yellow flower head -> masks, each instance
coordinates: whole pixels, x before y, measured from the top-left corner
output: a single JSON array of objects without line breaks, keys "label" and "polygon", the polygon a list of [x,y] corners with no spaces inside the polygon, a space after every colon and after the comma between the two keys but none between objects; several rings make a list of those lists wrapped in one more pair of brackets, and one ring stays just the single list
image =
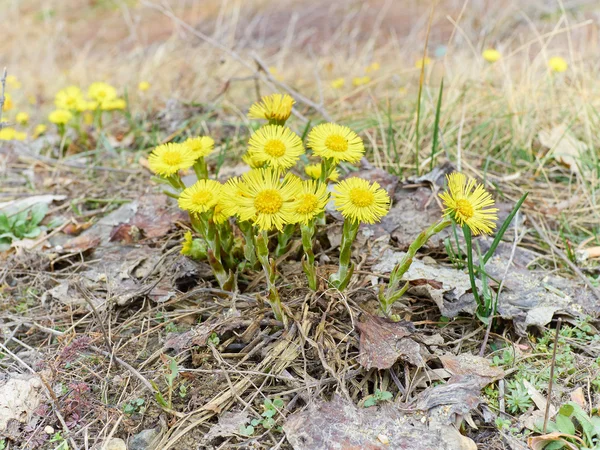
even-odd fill
[{"label": "yellow flower head", "polygon": [[241,177],[232,177],[223,185],[222,190],[221,197],[218,201],[222,208],[222,213],[228,217],[237,215],[239,208],[239,201],[242,196],[243,198],[243,193],[240,187],[241,185]]},{"label": "yellow flower head", "polygon": [[212,209],[217,203],[223,186],[218,182],[213,180],[203,180],[205,179],[197,181],[194,185],[185,189],[180,195],[178,201],[179,207],[184,210],[200,214]]},{"label": "yellow flower head", "polygon": [[89,86],[88,91],[88,97],[93,100],[99,103],[106,101],[113,100],[117,98],[117,92],[115,88],[109,84],[102,82],[94,82]]},{"label": "yellow flower head", "polygon": [[431,64],[431,58],[427,57],[426,57],[418,59],[415,63],[415,67],[419,69],[421,69]]},{"label": "yellow flower head", "polygon": [[390,203],[390,199],[386,191],[379,186],[377,182],[370,183],[366,180],[359,178],[353,177],[342,181],[336,185],[333,193],[334,203],[337,210],[341,212],[344,217],[351,220],[371,224],[377,222],[388,213]]},{"label": "yellow flower head", "polygon": [[[316,180],[320,179],[321,174],[322,170],[322,165],[318,163],[319,164],[311,164],[305,166],[305,173],[311,178]],[[337,182],[340,175],[338,170],[335,167],[329,175],[328,179],[333,182]]]},{"label": "yellow flower head", "polygon": [[371,80],[372,79],[368,76],[365,76],[361,77],[357,77],[353,78],[353,85],[357,87],[360,86],[368,84]]},{"label": "yellow flower head", "polygon": [[197,159],[201,157],[206,157],[213,151],[214,147],[214,141],[211,137],[207,136],[199,136],[201,137],[189,138],[183,142],[183,145],[187,146],[194,154]]},{"label": "yellow flower head", "polygon": [[330,82],[330,86],[334,89],[338,89],[342,88],[345,84],[345,79],[343,78],[336,78]]},{"label": "yellow flower head", "polygon": [[253,134],[250,139],[248,153],[250,160],[255,164],[261,165],[265,164],[275,169],[281,169],[286,170],[294,166],[301,155],[305,153],[301,138],[288,128],[283,126],[270,124],[262,127]]},{"label": "yellow flower head", "polygon": [[548,65],[551,70],[558,73],[565,72],[568,68],[568,64],[564,58],[557,56],[553,57],[548,60]]},{"label": "yellow flower head", "polygon": [[326,205],[329,199],[329,194],[327,190],[327,186],[314,180],[302,181],[300,191],[296,196],[293,206],[296,217],[296,222],[307,224],[319,214],[324,211]]},{"label": "yellow flower head", "polygon": [[141,81],[138,85],[138,89],[140,92],[144,92],[149,90],[151,86],[149,82],[147,81]]},{"label": "yellow flower head", "polygon": [[488,234],[492,232],[496,225],[497,215],[498,208],[493,208],[494,200],[481,184],[478,185],[474,179],[468,179],[464,174],[454,172],[447,177],[448,183],[448,190],[439,195],[445,205],[444,215],[453,218],[460,226],[467,225],[471,230],[474,235],[483,233]]},{"label": "yellow flower head", "polygon": [[34,128],[33,137],[36,138],[43,134],[47,131],[47,126],[44,124],[39,124]]},{"label": "yellow flower head", "polygon": [[182,247],[181,252],[182,255],[188,255],[191,253],[193,242],[193,237],[191,231],[187,231],[184,235],[184,239],[182,243]]},{"label": "yellow flower head", "polygon": [[108,99],[101,102],[98,105],[101,109],[105,111],[122,110],[126,109],[127,105],[125,99],[115,98],[113,99]]},{"label": "yellow flower head", "polygon": [[3,112],[4,111],[8,111],[12,109],[14,107],[11,95],[9,93],[5,93],[4,96]]},{"label": "yellow flower head", "polygon": [[264,166],[264,162],[260,161],[251,154],[247,153],[242,156],[242,161],[247,164],[250,168],[261,168]]},{"label": "yellow flower head", "polygon": [[487,49],[482,52],[482,57],[488,62],[493,63],[497,61],[501,58],[501,54],[498,50],[489,48],[491,49]]},{"label": "yellow flower head", "polygon": [[242,181],[239,186],[242,195],[238,197],[238,214],[241,221],[250,220],[261,230],[267,231],[275,228],[281,231],[286,224],[295,223],[295,218],[293,201],[298,192],[299,183],[290,181],[286,182],[281,181],[278,172],[271,169],[255,169],[242,175]]},{"label": "yellow flower head", "polygon": [[27,125],[27,124],[29,121],[29,114],[25,112],[20,112],[16,114],[15,119],[16,122],[21,125]]},{"label": "yellow flower head", "polygon": [[166,177],[172,176],[180,170],[190,168],[194,163],[196,159],[195,155],[188,147],[181,144],[172,143],[168,143],[157,146],[148,158],[148,163],[150,168],[155,174]]},{"label": "yellow flower head", "polygon": [[353,131],[347,127],[331,123],[325,123],[317,126],[311,130],[308,136],[308,146],[313,149],[314,154],[323,158],[333,159],[336,164],[341,161],[345,161],[353,163],[359,161],[364,153],[364,147],[362,139]]},{"label": "yellow flower head", "polygon": [[6,83],[10,88],[15,89],[19,89],[22,87],[22,83],[18,80],[16,76],[12,75],[8,75],[6,78]]},{"label": "yellow flower head", "polygon": [[9,127],[5,127],[0,129],[0,141],[5,141],[12,140],[15,138],[16,130],[13,128]]},{"label": "yellow flower head", "polygon": [[212,219],[215,224],[221,224],[227,221],[230,216],[227,213],[227,211],[221,198],[223,194],[223,190],[222,190],[220,198],[215,206],[213,211],[213,215]]},{"label": "yellow flower head", "polygon": [[48,117],[49,121],[55,124],[60,125],[65,125],[72,119],[73,115],[69,110],[62,109],[58,109],[51,112]]},{"label": "yellow flower head", "polygon": [[369,73],[372,72],[378,71],[380,69],[380,65],[378,62],[374,62],[366,68],[365,72]]},{"label": "yellow flower head", "polygon": [[80,88],[76,86],[69,86],[59,91],[58,91],[55,97],[55,106],[60,110],[80,111],[84,111],[87,107],[87,103],[84,98],[82,92]]},{"label": "yellow flower head", "polygon": [[248,117],[252,118],[272,120],[280,122],[285,122],[289,117],[291,115],[292,107],[295,102],[293,98],[287,94],[272,94],[262,98],[260,102],[257,102],[252,105],[249,111]]}]

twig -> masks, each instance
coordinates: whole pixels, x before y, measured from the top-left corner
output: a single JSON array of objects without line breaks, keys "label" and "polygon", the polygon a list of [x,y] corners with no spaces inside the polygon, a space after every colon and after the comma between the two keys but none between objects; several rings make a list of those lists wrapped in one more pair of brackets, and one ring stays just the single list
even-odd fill
[{"label": "twig", "polygon": [[552,358],[550,372],[550,377],[548,387],[547,400],[544,417],[543,430],[543,434],[546,434],[547,428],[547,424],[548,420],[551,401],[551,397],[553,385],[554,372],[556,359],[556,354],[558,343],[559,332],[561,327],[562,319],[558,318],[556,329]]},{"label": "twig", "polygon": [[541,228],[531,216],[530,220],[534,228],[537,232],[557,255],[564,261],[583,282],[587,285],[598,300],[600,300],[600,292],[583,273],[554,243],[550,240],[548,236]]},{"label": "twig", "polygon": [[5,98],[5,87],[7,75],[7,70],[8,69],[4,68],[2,77],[0,80],[1,87],[0,98],[0,129],[2,129],[4,125],[3,126],[2,118],[2,114],[4,106]]}]

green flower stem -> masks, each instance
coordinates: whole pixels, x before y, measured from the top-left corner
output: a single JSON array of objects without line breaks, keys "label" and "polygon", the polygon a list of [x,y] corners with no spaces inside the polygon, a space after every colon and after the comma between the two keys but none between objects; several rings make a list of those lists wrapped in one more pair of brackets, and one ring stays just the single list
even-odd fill
[{"label": "green flower stem", "polygon": [[462,227],[466,245],[467,260],[467,264],[470,282],[472,291],[478,310],[478,316],[488,317],[490,311],[486,311],[488,308],[482,303],[478,293],[475,277],[475,269],[473,265],[473,259],[472,236],[470,228],[466,224]]},{"label": "green flower stem", "polygon": [[206,162],[204,158],[205,157],[201,157],[196,160],[196,161],[193,166],[196,175],[198,180],[208,179],[208,171]]},{"label": "green flower stem", "polygon": [[239,221],[238,224],[239,229],[241,230],[244,236],[245,243],[243,248],[244,252],[244,256],[246,260],[251,268],[255,267],[257,262],[255,243],[254,231],[252,225],[247,221]]},{"label": "green flower stem", "polygon": [[408,282],[399,290],[398,289],[401,279],[411,265],[414,258],[418,250],[434,235],[440,232],[452,223],[451,219],[447,218],[443,218],[437,223],[432,225],[426,230],[420,233],[415,240],[409,247],[407,252],[394,268],[390,275],[388,286],[384,293],[382,288],[379,295],[380,309],[384,316],[389,317],[391,313],[391,306],[405,293],[408,288]]},{"label": "green flower stem", "polygon": [[234,259],[233,254],[234,237],[231,228],[231,226],[228,221],[221,224],[216,225],[218,234],[220,240],[222,255],[223,255],[225,264],[229,269],[234,270],[236,267],[235,257]]},{"label": "green flower stem", "polygon": [[183,182],[180,177],[179,173],[177,173],[165,178],[164,179],[179,193],[186,188],[185,184]]},{"label": "green flower stem", "polygon": [[321,172],[319,180],[322,183],[326,183],[329,176],[335,167],[335,164],[334,164],[332,159],[327,158],[323,158],[321,164]]},{"label": "green flower stem", "polygon": [[289,249],[289,244],[292,237],[296,228],[294,224],[288,224],[284,226],[283,231],[278,234],[278,241],[277,246],[275,250],[275,256],[278,258],[285,254]]},{"label": "green flower stem", "polygon": [[219,236],[215,224],[209,219],[207,215],[200,215],[190,214],[191,221],[193,229],[200,233],[208,245],[208,260],[214,275],[218,282],[222,290],[231,290],[233,287],[233,274],[227,272],[223,266],[221,259],[221,248]]},{"label": "green flower stem", "polygon": [[361,222],[346,219],[343,225],[342,238],[340,246],[339,267],[337,273],[331,275],[329,280],[331,285],[340,291],[346,288],[354,271],[354,266],[351,262],[352,245],[357,235],[360,223]]},{"label": "green flower stem", "polygon": [[308,285],[313,291],[317,290],[318,283],[315,264],[315,256],[313,250],[313,237],[315,233],[315,221],[313,220],[306,224],[301,224],[301,235],[303,248],[305,254],[302,263],[303,268],[308,280]]},{"label": "green flower stem", "polygon": [[257,257],[263,268],[267,282],[269,292],[267,300],[272,309],[273,312],[276,319],[284,322],[284,326],[287,326],[287,318],[283,311],[280,297],[275,282],[277,274],[275,264],[275,260],[269,258],[268,241],[268,236],[266,231],[261,231],[256,236],[256,251]]}]

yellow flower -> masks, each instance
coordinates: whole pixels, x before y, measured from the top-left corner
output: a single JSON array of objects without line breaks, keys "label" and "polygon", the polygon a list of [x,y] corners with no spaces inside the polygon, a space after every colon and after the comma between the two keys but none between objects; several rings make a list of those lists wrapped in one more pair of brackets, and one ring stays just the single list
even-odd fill
[{"label": "yellow flower", "polygon": [[221,197],[222,197],[222,192],[218,201],[213,210],[213,215],[212,219],[215,224],[221,224],[227,221],[230,216],[228,214]]},{"label": "yellow flower", "polygon": [[43,134],[47,131],[47,126],[44,124],[39,124],[34,128],[33,137],[36,138]]},{"label": "yellow flower", "polygon": [[371,184],[366,180],[360,178],[352,177],[337,184],[333,193],[334,203],[337,210],[341,212],[344,217],[351,220],[371,224],[377,222],[388,213],[390,203],[390,199],[386,191],[380,188],[379,184],[375,182]]},{"label": "yellow flower", "polygon": [[25,112],[18,112],[15,117],[15,121],[21,125],[27,125],[27,124],[29,120],[29,114]]},{"label": "yellow flower", "polygon": [[172,143],[168,143],[157,146],[148,158],[148,163],[150,168],[155,174],[166,177],[174,175],[180,170],[190,168],[194,163],[196,159],[195,155],[188,147],[181,144]]},{"label": "yellow flower", "polygon": [[243,198],[243,193],[240,187],[242,182],[240,177],[232,177],[223,185],[222,190],[221,197],[219,200],[220,206],[221,204],[223,214],[229,217],[232,216],[237,215],[239,208],[239,201],[242,196]]},{"label": "yellow flower", "polygon": [[473,178],[468,180],[464,174],[454,172],[447,177],[448,183],[448,190],[441,194],[440,197],[443,201],[445,206],[444,215],[453,218],[460,226],[467,225],[471,230],[474,235],[483,233],[488,234],[495,228],[497,217],[496,213],[499,209],[493,208],[494,202],[491,196],[480,183],[478,186]]},{"label": "yellow flower", "polygon": [[[305,173],[313,179],[317,180],[321,177],[322,167],[320,163],[317,164],[305,165]],[[332,172],[329,174],[328,179],[333,182],[337,182],[340,175],[338,170],[335,167]]]},{"label": "yellow flower", "polygon": [[323,158],[331,158],[336,164],[340,161],[355,162],[360,160],[364,153],[364,147],[362,139],[353,131],[347,127],[331,123],[325,123],[317,126],[311,130],[308,136],[308,146],[313,149],[314,154]]},{"label": "yellow flower", "polygon": [[109,84],[102,82],[94,82],[89,86],[88,91],[88,97],[96,102],[101,103],[105,101],[112,100],[117,98],[117,92],[115,88]]},{"label": "yellow flower", "polygon": [[214,147],[214,141],[211,137],[207,136],[199,136],[201,137],[189,138],[182,144],[186,146],[194,153],[196,159],[207,156],[213,151]]},{"label": "yellow flower", "polygon": [[58,109],[51,112],[48,117],[49,121],[55,124],[60,125],[64,125],[68,123],[72,119],[73,115],[69,110],[62,109]]},{"label": "yellow flower", "polygon": [[377,71],[380,69],[380,65],[378,62],[374,62],[366,68],[365,72],[368,73],[372,72]]},{"label": "yellow flower", "polygon": [[22,87],[22,83],[18,80],[16,76],[12,75],[8,75],[6,78],[6,84],[11,88],[15,89],[19,89]]},{"label": "yellow flower", "polygon": [[564,58],[557,56],[553,57],[548,60],[548,65],[551,70],[558,73],[565,72],[568,68],[568,64]]},{"label": "yellow flower", "polygon": [[242,176],[242,181],[239,186],[242,195],[238,197],[238,214],[241,221],[251,220],[260,230],[266,231],[275,228],[281,231],[286,224],[295,223],[295,218],[293,201],[298,191],[299,184],[295,182],[282,182],[277,171],[270,169],[254,169]]},{"label": "yellow flower", "polygon": [[55,106],[60,110],[83,111],[87,108],[87,103],[84,98],[82,92],[80,88],[76,86],[69,86],[59,91],[58,91],[55,97]]},{"label": "yellow flower", "polygon": [[332,80],[330,84],[330,86],[334,89],[338,89],[342,88],[345,84],[345,79],[343,78],[337,78],[333,80]]},{"label": "yellow flower", "polygon": [[100,108],[105,111],[122,110],[126,109],[127,104],[126,103],[124,99],[114,98],[116,99],[108,99],[103,101],[99,103]]},{"label": "yellow flower", "polygon": [[324,211],[326,205],[329,199],[329,194],[327,190],[327,185],[314,180],[302,181],[300,192],[297,194],[293,204],[294,210],[296,217],[295,221],[302,223],[307,224],[319,214]]},{"label": "yellow flower", "polygon": [[14,128],[6,127],[0,129],[0,141],[7,141],[15,139],[16,130]]},{"label": "yellow flower", "polygon": [[149,82],[147,81],[141,81],[138,85],[138,89],[140,92],[144,92],[149,90],[151,86]]},{"label": "yellow flower", "polygon": [[251,107],[248,114],[249,118],[265,119],[283,122],[287,120],[291,114],[292,108],[295,102],[293,98],[287,94],[273,94],[268,96],[263,97],[260,102],[254,103]]},{"label": "yellow flower", "polygon": [[205,179],[197,181],[194,185],[185,189],[180,195],[178,200],[178,204],[181,209],[200,214],[209,210],[217,204],[223,186],[219,182],[212,180],[203,180]]},{"label": "yellow flower", "polygon": [[14,107],[11,95],[9,93],[5,93],[4,96],[3,112],[4,111],[8,111],[12,109]]},{"label": "yellow flower", "polygon": [[193,237],[191,231],[187,231],[184,235],[184,239],[182,243],[182,248],[180,253],[183,255],[188,255],[191,253],[193,242]]},{"label": "yellow flower", "polygon": [[301,155],[305,153],[301,138],[294,133],[288,128],[283,126],[270,124],[264,126],[255,132],[250,138],[249,143],[248,155],[251,161],[255,164],[262,165],[266,163],[270,168],[286,170],[294,166]]},{"label": "yellow flower", "polygon": [[493,63],[497,61],[501,58],[501,54],[498,50],[489,48],[491,49],[487,49],[482,52],[482,57],[488,62]]},{"label": "yellow flower", "polygon": [[262,168],[264,164],[264,162],[260,162],[252,155],[248,153],[247,153],[242,156],[242,161],[248,165],[249,167],[253,169],[258,168]]},{"label": "yellow flower", "polygon": [[419,69],[420,69],[429,65],[430,63],[431,65],[431,58],[427,57],[426,57],[418,59],[415,63],[415,67]]},{"label": "yellow flower", "polygon": [[365,85],[369,83],[371,80],[372,79],[368,76],[364,76],[362,77],[357,77],[353,78],[353,85],[358,87],[359,86]]}]

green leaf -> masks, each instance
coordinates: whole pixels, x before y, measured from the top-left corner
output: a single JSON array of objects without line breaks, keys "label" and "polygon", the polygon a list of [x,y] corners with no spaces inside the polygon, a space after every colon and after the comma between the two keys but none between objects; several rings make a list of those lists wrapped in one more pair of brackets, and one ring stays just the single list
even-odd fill
[{"label": "green leaf", "polygon": [[277,398],[273,400],[273,405],[278,409],[280,409],[284,407],[284,403],[282,399]]},{"label": "green leaf", "polygon": [[377,395],[380,400],[391,400],[393,397],[392,393],[391,393],[387,391],[376,391],[376,397]]},{"label": "green leaf", "polygon": [[251,421],[251,425],[255,427],[256,426],[258,426],[261,422],[261,420],[259,419],[254,419]]},{"label": "green leaf", "polygon": [[558,414],[563,416],[570,417],[572,414],[574,410],[573,406],[567,403],[561,406],[558,412]]},{"label": "green leaf", "polygon": [[255,431],[254,426],[250,425],[248,426],[240,425],[239,429],[239,433],[242,435],[247,436],[251,436],[253,435]]},{"label": "green leaf", "polygon": [[32,229],[23,233],[22,236],[22,238],[34,238],[40,235],[40,234],[42,230],[40,227],[36,227]]},{"label": "green leaf", "polygon": [[364,401],[363,406],[366,408],[374,406],[377,404],[377,401],[375,397],[374,396],[370,396]]},{"label": "green leaf", "polygon": [[0,232],[2,232],[6,231],[6,232],[10,231],[10,226],[9,221],[7,217],[4,213],[0,213]]},{"label": "green leaf", "polygon": [[558,414],[555,419],[558,429],[561,433],[565,433],[571,435],[575,435],[576,431],[575,427],[569,416]]},{"label": "green leaf", "polygon": [[262,424],[265,429],[271,429],[275,424],[275,420],[271,418],[267,418],[262,421]]},{"label": "green leaf", "polygon": [[261,414],[263,417],[270,418],[276,415],[277,411],[273,409],[267,409]]},{"label": "green leaf", "polygon": [[30,219],[31,224],[35,226],[39,224],[44,218],[48,210],[48,205],[44,203],[40,203],[35,205],[31,208],[31,221]]}]

